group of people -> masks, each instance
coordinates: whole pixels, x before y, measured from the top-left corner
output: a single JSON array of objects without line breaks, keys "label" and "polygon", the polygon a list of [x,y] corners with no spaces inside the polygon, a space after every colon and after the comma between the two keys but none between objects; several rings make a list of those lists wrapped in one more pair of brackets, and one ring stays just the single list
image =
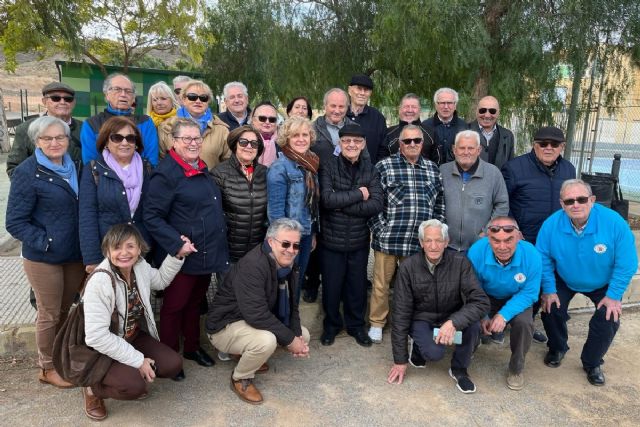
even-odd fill
[{"label": "group of people", "polygon": [[[513,133],[498,124],[499,101],[490,95],[479,100],[475,121],[467,124],[457,113],[458,94],[448,87],[435,91],[433,117],[420,122],[420,97],[410,93],[400,99],[398,124],[388,128],[384,116],[368,103],[375,85],[368,75],[353,75],[346,90],[332,87],[323,98],[324,114],[312,121],[312,107],[307,97],[294,98],[287,106],[283,124],[277,106],[263,101],[250,108],[247,86],[237,81],[224,85],[225,112],[215,115],[209,106],[214,94],[205,82],[177,76],[173,90],[164,81],[150,87],[146,115],[135,115],[136,86],[125,74],[111,74],[103,84],[107,109],[82,123],[72,117],[76,91],[62,82],[49,83],[42,90],[46,115],[19,125],[7,164],[11,183],[5,228],[22,243],[23,267],[37,299],[36,337],[40,366],[39,381],[63,388],[74,386],[55,371],[52,360],[52,343],[78,292],[83,292],[87,344],[114,360],[102,382],[83,388],[85,414],[96,421],[107,416],[104,398],[135,399],[145,396],[155,376],[185,380],[182,357],[209,368],[216,362],[200,345],[200,315],[213,274],[217,278],[217,292],[207,311],[205,331],[221,360],[238,360],[230,379],[231,389],[244,401],[257,405],[264,400],[254,382],[255,375],[270,370],[267,361],[279,345],[296,357],[308,357],[310,336],[299,317],[299,299],[314,302],[322,283],[323,330],[319,343],[329,347],[343,329],[363,348],[381,342],[390,312],[394,364],[387,381],[402,383],[408,364],[420,368],[443,357],[447,346],[455,345],[449,373],[462,393],[476,391],[467,370],[479,343],[502,343],[509,324],[511,355],[506,382],[513,391],[523,389],[525,358],[533,339],[550,347],[543,363],[557,368],[567,351],[567,306],[576,293],[586,294],[597,306],[581,358],[590,384],[604,385],[603,358],[618,328],[622,296],[638,265],[633,235],[620,215],[596,203],[588,184],[575,178],[575,168],[561,156],[565,135],[556,127],[542,127],[535,133],[531,152],[515,157]],[[164,291],[158,329],[150,305],[150,289]],[[374,260],[370,300],[368,294],[367,265],[371,248]],[[534,316],[541,307],[545,334],[534,330]],[[117,330],[109,330],[114,309],[119,319]],[[395,279],[392,302],[388,290]]]}]

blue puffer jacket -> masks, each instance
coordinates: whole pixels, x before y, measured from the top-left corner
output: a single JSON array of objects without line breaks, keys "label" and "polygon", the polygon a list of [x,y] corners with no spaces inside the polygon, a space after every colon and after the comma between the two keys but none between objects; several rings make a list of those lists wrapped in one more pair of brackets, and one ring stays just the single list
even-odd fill
[{"label": "blue puffer jacket", "polygon": [[32,261],[56,264],[81,261],[78,231],[78,198],[67,182],[54,172],[38,164],[34,154],[23,162],[14,170],[9,195],[6,218],[6,229],[15,238],[22,242],[22,256]]},{"label": "blue puffer jacket", "polygon": [[180,235],[188,237],[198,251],[187,256],[180,272],[188,274],[207,274],[227,271],[229,264],[228,260],[227,231],[222,206],[221,193],[212,176],[206,167],[202,168],[201,173],[186,178],[183,168],[168,154],[151,175],[149,186],[144,199],[143,219],[146,227],[156,243],[154,260],[160,264],[167,254],[175,256],[184,244]]},{"label": "blue puffer jacket", "polygon": [[124,187],[121,180],[102,158],[102,159],[86,165],[83,171],[80,184],[79,197],[80,214],[79,219],[79,231],[84,265],[99,264],[104,258],[101,251],[101,242],[107,232],[113,225],[123,223],[133,224],[141,233],[146,242],[151,246],[152,240],[142,220],[143,200],[149,182],[150,165],[144,160],[142,198],[132,218]]}]

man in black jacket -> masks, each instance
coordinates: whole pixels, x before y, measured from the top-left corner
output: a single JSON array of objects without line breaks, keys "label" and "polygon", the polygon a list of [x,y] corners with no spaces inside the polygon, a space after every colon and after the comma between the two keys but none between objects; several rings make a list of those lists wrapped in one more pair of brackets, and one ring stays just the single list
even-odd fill
[{"label": "man in black jacket", "polygon": [[372,94],[373,88],[373,81],[368,75],[360,74],[352,75],[348,88],[349,100],[349,106],[347,112],[347,117],[362,126],[366,137],[366,143],[368,151],[373,163],[375,162],[379,148],[382,144],[387,131],[386,120],[380,111],[369,105],[369,100]]},{"label": "man in black jacket", "polygon": [[441,154],[441,164],[455,160],[452,149],[456,134],[462,130],[466,130],[468,127],[464,119],[458,116],[456,109],[459,98],[458,93],[454,90],[450,88],[440,88],[435,93],[433,99],[434,105],[436,112],[433,117],[422,122],[423,127],[429,129],[433,130],[435,141]]},{"label": "man in black jacket", "polygon": [[476,114],[476,120],[469,124],[469,129],[479,133],[482,149],[480,155],[481,159],[489,163],[495,165],[499,170],[507,162],[514,157],[515,149],[515,139],[513,133],[509,130],[497,124],[500,113],[500,108],[498,100],[492,96],[484,96],[478,103]]},{"label": "man in black jacket", "polygon": [[[463,255],[445,250],[448,244],[448,226],[435,219],[422,222],[419,228],[419,240],[424,252],[415,254],[403,261],[399,268],[395,284],[393,312],[392,341],[394,364],[388,375],[388,382],[401,384],[405,375],[408,362],[418,368],[424,368],[427,360],[434,361],[443,359],[446,345],[457,344],[453,354],[449,374],[456,382],[457,388],[464,393],[473,393],[476,389],[467,372],[480,332],[480,320],[490,309],[489,299],[480,286],[470,261]],[[409,336],[410,351],[406,341]]]},{"label": "man in black jacket", "polygon": [[309,353],[309,332],[300,322],[296,292],[298,284],[298,270],[293,261],[298,253],[302,228],[298,221],[282,218],[271,223],[264,243],[254,248],[234,265],[220,286],[206,319],[206,328],[211,343],[221,352],[242,355],[231,377],[231,388],[244,402],[261,405],[264,398],[253,383],[255,373],[268,371],[266,363],[278,345],[283,346],[295,357],[307,357]]}]

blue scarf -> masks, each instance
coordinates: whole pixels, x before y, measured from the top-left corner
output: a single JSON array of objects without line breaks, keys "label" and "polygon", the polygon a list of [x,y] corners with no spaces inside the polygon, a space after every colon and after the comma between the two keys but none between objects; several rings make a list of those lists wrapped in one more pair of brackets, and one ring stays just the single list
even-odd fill
[{"label": "blue scarf", "polygon": [[35,154],[37,163],[54,172],[68,183],[77,196],[78,194],[78,180],[75,166],[69,154],[65,153],[63,158],[62,165],[55,164],[44,154],[40,147],[35,149]]},{"label": "blue scarf", "polygon": [[117,116],[129,116],[133,114],[133,109],[121,110],[115,109],[113,108],[109,105],[107,105],[106,111]]},{"label": "blue scarf", "polygon": [[203,134],[206,128],[208,123],[213,120],[213,116],[210,108],[207,108],[204,113],[200,118],[194,118],[187,110],[183,105],[177,111],[177,117],[185,118],[189,118],[196,121],[200,126],[201,134]]},{"label": "blue scarf", "polygon": [[[277,304],[274,308],[273,314],[286,326],[290,326],[291,311],[288,282],[285,280],[290,274],[293,269],[289,267],[282,267],[277,269],[278,287],[278,291]],[[271,254],[272,250],[267,241],[265,240],[263,244],[263,248],[267,254]]]}]

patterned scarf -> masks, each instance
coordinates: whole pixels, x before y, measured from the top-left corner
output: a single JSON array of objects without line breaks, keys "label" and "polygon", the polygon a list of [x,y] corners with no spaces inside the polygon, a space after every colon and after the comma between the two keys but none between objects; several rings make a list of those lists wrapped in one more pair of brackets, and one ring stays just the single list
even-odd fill
[{"label": "patterned scarf", "polygon": [[320,195],[318,186],[316,183],[316,178],[320,160],[316,154],[308,150],[303,154],[296,153],[288,144],[281,148],[281,150],[286,157],[296,163],[305,170],[305,184],[307,191],[305,199],[305,204],[309,207],[311,215],[312,221],[316,221],[318,214],[318,208]]},{"label": "patterned scarf", "polygon": [[174,107],[171,111],[165,114],[159,114],[153,111],[150,111],[148,115],[150,116],[155,126],[158,127],[162,122],[168,118],[175,116],[178,113]]},{"label": "patterned scarf", "polygon": [[205,162],[198,158],[198,164],[197,168],[195,168],[184,160],[177,154],[172,147],[169,152],[170,156],[182,167],[186,177],[191,177],[200,174],[204,173],[203,170],[207,167]]}]

